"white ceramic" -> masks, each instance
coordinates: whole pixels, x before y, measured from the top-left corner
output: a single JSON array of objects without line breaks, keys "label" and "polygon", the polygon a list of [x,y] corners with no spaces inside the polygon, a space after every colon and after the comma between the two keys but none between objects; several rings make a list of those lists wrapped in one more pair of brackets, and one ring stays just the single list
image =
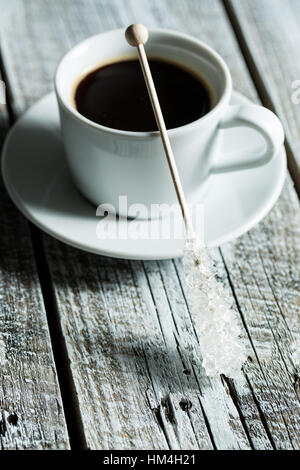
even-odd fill
[{"label": "white ceramic", "polygon": [[[154,240],[111,239],[99,240],[96,235],[97,225],[100,219],[96,215],[96,208],[83,197],[75,187],[66,164],[60,135],[58,111],[54,94],[50,94],[38,102],[23,115],[10,132],[3,149],[2,170],[5,185],[13,201],[26,217],[46,232],[58,239],[75,247],[94,253],[110,256],[134,259],[161,259],[182,256],[183,238],[166,240],[162,239]],[[286,175],[286,158],[284,148],[267,164],[258,168],[212,175],[210,188],[204,200],[204,238],[208,246],[217,246],[240,235],[255,225],[272,207],[280,193]],[[227,151],[235,144],[237,151],[236,160],[251,142],[252,152],[264,141],[255,131],[243,128],[230,130],[226,133],[222,147],[222,164],[227,165]],[[250,102],[238,94],[233,92],[231,104],[239,106]],[[150,221],[130,221],[133,228],[147,229]],[[117,222],[109,222],[109,228],[123,230],[124,220]],[[182,217],[175,222],[182,228]]]},{"label": "white ceramic", "polygon": [[[103,203],[111,204],[118,210],[120,195],[127,195],[129,205],[139,203],[149,208],[151,204],[176,203],[176,197],[158,132],[141,133],[111,129],[92,122],[78,113],[72,103],[75,85],[83,75],[100,65],[136,55],[135,49],[129,46],[124,36],[124,30],[115,30],[94,36],[80,43],[67,53],[58,66],[55,81],[55,86],[60,114],[62,135],[68,162],[74,182],[81,192],[96,205]],[[198,40],[181,33],[160,29],[149,30],[149,40],[145,46],[148,56],[163,58],[181,64],[197,73],[209,84],[213,97],[214,105],[211,111],[202,118],[192,123],[169,131],[169,136],[183,185],[188,201],[195,199],[210,174],[234,170],[247,169],[267,164],[278,152],[283,142],[283,130],[280,122],[274,114],[263,107],[248,103],[229,106],[232,90],[232,85],[230,73],[222,58],[212,49]],[[219,162],[222,130],[244,125],[253,128],[264,137],[266,145],[259,151],[251,146],[240,153],[238,162],[234,158],[238,148],[233,140],[224,165]],[[122,215],[134,215],[129,212]]]}]

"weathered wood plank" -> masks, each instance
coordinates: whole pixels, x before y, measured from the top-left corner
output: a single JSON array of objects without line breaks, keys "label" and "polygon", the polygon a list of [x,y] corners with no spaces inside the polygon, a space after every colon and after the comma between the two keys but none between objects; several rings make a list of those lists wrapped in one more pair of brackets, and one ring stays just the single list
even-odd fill
[{"label": "weathered wood plank", "polygon": [[[232,289],[243,326],[243,334],[250,358],[240,379],[232,382],[225,378],[209,380],[202,371],[198,345],[184,292],[181,261],[141,263],[107,259],[85,254],[45,236],[45,246],[60,318],[80,407],[86,442],[92,448],[234,448],[299,448],[299,403],[294,388],[294,374],[298,372],[291,356],[291,342],[297,335],[296,325],[299,320],[297,286],[299,275],[295,257],[299,250],[299,221],[299,206],[289,179],[279,202],[266,219],[248,234],[223,248],[212,252],[222,278]],[[47,2],[12,0],[8,12],[14,19],[14,27],[4,20],[4,59],[13,88],[14,109],[20,112],[40,95],[52,88],[52,76],[57,61],[66,49],[88,35],[138,21],[155,26],[163,26],[186,31],[204,40],[216,48],[229,63],[236,88],[257,101],[257,96],[221,3],[215,0],[189,1],[104,1],[57,1]]]},{"label": "weathered wood plank", "polygon": [[[258,227],[254,228],[250,233],[235,243],[234,259],[231,251],[226,247],[222,249],[231,282],[235,285],[235,292],[249,332],[260,370],[255,371],[256,379],[252,382],[251,387],[256,397],[260,397],[259,402],[267,424],[277,447],[286,448],[290,442],[295,448],[299,448],[300,436],[299,431],[300,421],[299,398],[295,392],[295,384],[298,380],[299,364],[293,357],[294,343],[299,341],[299,266],[300,242],[294,243],[299,234],[300,214],[293,208],[298,206],[298,200],[291,186],[283,192],[280,202]],[[249,363],[245,370],[249,379]],[[279,422],[285,423],[285,433]]]},{"label": "weathered wood plank", "polygon": [[[63,330],[68,346],[72,368],[81,406],[82,418],[89,447],[118,448],[198,448],[197,439],[203,448],[210,448],[211,444],[202,416],[197,407],[189,414],[181,410],[179,403],[185,396],[187,378],[184,374],[182,364],[174,366],[174,356],[178,362],[176,351],[168,351],[151,298],[143,298],[139,292],[138,281],[150,296],[141,262],[132,264],[127,261],[108,259],[85,254],[64,246],[46,237],[47,250],[51,261],[51,273],[54,279]],[[200,429],[196,437],[193,430],[192,419],[195,419]],[[61,256],[65,259],[64,267],[61,266]]]},{"label": "weathered wood plank", "polygon": [[291,149],[289,154],[290,162],[290,169],[299,194],[300,188],[300,144],[299,140],[300,124],[300,62],[299,55],[300,33],[300,3],[296,0],[257,0],[249,1],[225,0],[234,23],[239,25],[239,35],[255,80],[263,98],[275,111],[280,117],[284,125],[288,144]]},{"label": "weathered wood plank", "polygon": [[[12,204],[0,180],[0,210],[1,214],[0,227],[0,416],[0,449],[69,449],[69,443],[60,393],[54,362],[44,306],[32,246],[28,224]],[[0,105],[0,146],[7,131],[7,117],[4,109]]]}]

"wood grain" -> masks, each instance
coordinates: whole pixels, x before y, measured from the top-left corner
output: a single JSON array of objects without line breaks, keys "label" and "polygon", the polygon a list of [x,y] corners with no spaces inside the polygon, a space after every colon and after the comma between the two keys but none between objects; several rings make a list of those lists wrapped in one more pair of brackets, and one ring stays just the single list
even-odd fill
[{"label": "wood grain", "polygon": [[[28,223],[13,206],[4,188],[1,180],[0,187],[0,326],[0,449],[69,449],[68,437],[51,345],[46,317],[32,245]],[[7,130],[7,118],[4,106],[0,108],[0,147]]]},{"label": "wood grain", "polygon": [[[70,367],[78,399],[86,443],[89,448],[206,449],[285,449],[300,448],[299,437],[300,406],[297,391],[299,372],[292,356],[294,342],[299,337],[299,203],[291,183],[288,179],[279,201],[269,215],[252,231],[211,254],[216,263],[220,278],[232,291],[233,299],[243,330],[243,339],[249,352],[249,359],[240,378],[232,381],[224,377],[209,380],[201,367],[198,338],[195,333],[185,292],[181,261],[135,262],[109,259],[86,254],[62,244],[49,237],[44,237],[47,262],[52,280],[58,315],[70,362]],[[57,1],[48,2],[12,0],[0,20],[3,30],[2,51],[7,72],[12,86],[14,111],[21,112],[40,96],[52,88],[52,78],[57,61],[70,46],[91,34],[137,22],[152,26],[163,26],[188,32],[205,41],[217,49],[229,64],[235,88],[257,101],[257,95],[224,9],[220,1],[208,0],[183,2],[179,0],[87,1]]]},{"label": "wood grain", "polygon": [[300,145],[299,141],[300,123],[300,64],[299,55],[300,33],[300,3],[296,0],[255,0],[251,1],[225,0],[233,21],[240,33],[241,44],[254,78],[264,102],[275,110],[284,124],[288,145],[290,150],[289,155],[290,170],[299,195],[300,193]]}]

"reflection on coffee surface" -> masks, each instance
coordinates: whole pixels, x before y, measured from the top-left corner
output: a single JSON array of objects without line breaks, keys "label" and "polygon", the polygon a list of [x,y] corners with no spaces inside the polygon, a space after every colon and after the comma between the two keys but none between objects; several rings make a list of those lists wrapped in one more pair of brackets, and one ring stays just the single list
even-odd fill
[{"label": "reflection on coffee surface", "polygon": [[[138,60],[125,60],[100,67],[84,77],[77,86],[75,93],[75,105],[80,114],[92,121],[107,127],[121,130],[146,132],[157,130],[157,127],[140,65]],[[149,63],[155,85],[167,128],[172,129],[188,124],[204,116],[211,108],[210,94],[200,78],[177,65],[156,59],[150,59]]]}]

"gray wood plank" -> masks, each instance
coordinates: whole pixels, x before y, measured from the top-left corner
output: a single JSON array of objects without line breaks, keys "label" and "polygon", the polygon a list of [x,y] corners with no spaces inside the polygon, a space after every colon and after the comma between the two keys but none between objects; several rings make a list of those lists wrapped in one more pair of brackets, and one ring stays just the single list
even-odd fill
[{"label": "gray wood plank", "polygon": [[299,426],[300,422],[299,405],[299,398],[295,392],[299,371],[299,361],[295,362],[293,357],[294,343],[299,341],[299,242],[294,244],[299,228],[300,221],[299,210],[294,211],[298,204],[298,199],[291,185],[282,194],[280,201],[269,216],[242,238],[238,239],[234,245],[234,252],[226,245],[222,251],[230,279],[234,287],[236,297],[251,339],[258,367],[248,363],[244,369],[252,391],[258,401],[265,420],[265,424],[278,448],[299,447]]},{"label": "gray wood plank", "polygon": [[[299,280],[299,204],[288,178],[281,198],[266,219],[247,235],[211,253],[217,264],[220,278],[230,286],[243,329],[243,337],[249,351],[249,359],[239,380],[230,381],[224,377],[211,380],[206,377],[201,366],[198,341],[194,331],[184,290],[181,262],[166,261],[141,263],[107,259],[86,254],[45,237],[45,246],[62,328],[79,403],[87,446],[94,448],[196,448],[242,449],[299,448],[299,428],[300,406],[294,387],[298,369],[292,358],[293,341],[300,338],[296,326],[299,319],[297,284]],[[61,55],[72,45],[90,34],[140,21],[148,25],[168,27],[188,32],[204,40],[217,49],[229,63],[236,89],[257,101],[257,96],[221,2],[208,0],[183,2],[179,0],[129,1],[58,1],[46,2],[13,0],[2,17],[4,32],[2,42],[4,61],[12,86],[15,111],[21,112],[40,96],[51,89],[54,69]],[[192,407],[187,412],[184,403],[191,403]],[[6,18],[14,18],[13,26]]]},{"label": "gray wood plank", "polygon": [[299,54],[300,32],[300,3],[296,0],[257,0],[249,1],[227,0],[226,3],[233,18],[233,22],[239,25],[239,35],[244,46],[244,50],[263,98],[276,112],[280,117],[284,125],[288,144],[291,150],[289,154],[290,168],[299,195],[300,187],[300,144],[299,140],[300,124],[300,63]]},{"label": "gray wood plank", "polygon": [[[12,204],[0,180],[0,210],[1,214],[0,227],[0,449],[69,449],[69,443],[60,393],[52,351],[47,322],[32,245],[28,224]],[[0,148],[7,130],[7,118],[4,106],[0,106]]]}]

